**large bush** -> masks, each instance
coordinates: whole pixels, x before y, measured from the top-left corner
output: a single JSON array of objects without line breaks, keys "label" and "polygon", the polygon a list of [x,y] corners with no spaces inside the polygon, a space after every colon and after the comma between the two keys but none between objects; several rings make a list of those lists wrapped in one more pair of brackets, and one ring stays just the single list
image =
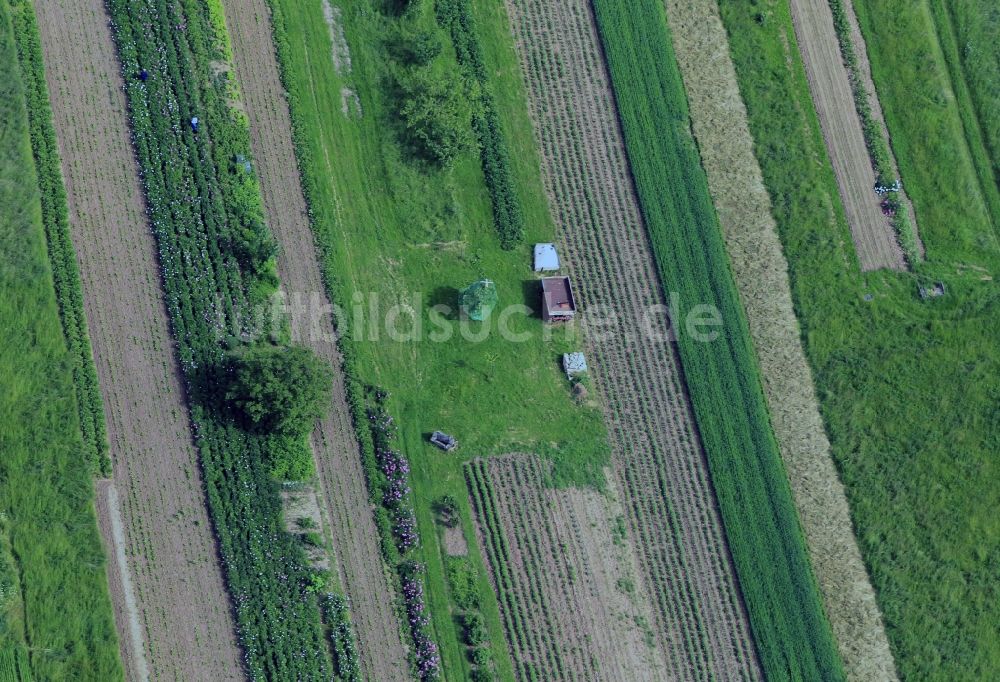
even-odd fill
[{"label": "large bush", "polygon": [[332,369],[309,349],[301,347],[283,347],[263,345],[231,353],[229,367],[230,381],[225,394],[226,400],[236,410],[247,430],[277,436],[294,437],[309,433],[315,421],[322,415],[324,406],[330,401],[332,388]]},{"label": "large bush", "polygon": [[469,124],[471,114],[463,94],[464,88],[458,79],[450,75],[437,77],[421,72],[408,75],[401,83],[402,101],[399,113],[403,126],[405,139],[417,156],[439,167],[449,166],[458,155],[470,147],[471,139]]}]

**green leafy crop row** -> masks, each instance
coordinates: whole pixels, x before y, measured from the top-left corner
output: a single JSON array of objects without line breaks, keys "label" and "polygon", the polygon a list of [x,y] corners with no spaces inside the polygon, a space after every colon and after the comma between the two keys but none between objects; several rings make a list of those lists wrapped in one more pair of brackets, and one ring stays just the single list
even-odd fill
[{"label": "green leafy crop row", "polygon": [[194,0],[173,3],[162,0],[109,0],[108,8],[125,80],[134,142],[160,262],[168,312],[191,399],[192,422],[200,452],[210,510],[218,539],[248,671],[253,679],[330,680],[331,668],[311,572],[301,548],[283,528],[281,499],[271,473],[273,439],[244,429],[216,402],[217,394],[206,378],[224,364],[225,350],[260,331],[254,328],[254,305],[265,302],[275,289],[274,256],[277,248],[265,224],[257,179],[241,160],[250,158],[249,132],[245,119],[229,102],[239,91],[227,75],[211,67],[227,56],[228,44],[210,7]]},{"label": "green leafy crop row", "polygon": [[11,0],[11,18],[25,87],[31,143],[41,192],[42,216],[61,320],[67,345],[75,360],[73,375],[79,411],[79,421],[87,452],[96,470],[105,475],[111,474],[104,414],[83,306],[82,290],[70,233],[67,203],[49,102],[40,42],[33,6],[25,0]]}]

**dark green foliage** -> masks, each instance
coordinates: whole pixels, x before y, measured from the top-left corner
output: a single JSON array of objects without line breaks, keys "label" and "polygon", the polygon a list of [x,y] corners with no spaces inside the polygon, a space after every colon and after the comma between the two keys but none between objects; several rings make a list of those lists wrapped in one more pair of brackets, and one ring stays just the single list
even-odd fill
[{"label": "dark green foliage", "polygon": [[[161,266],[167,307],[179,357],[191,390],[207,369],[221,366],[226,358],[222,339],[256,334],[256,303],[264,302],[275,289],[272,239],[265,224],[256,177],[231,160],[239,156],[250,158],[249,132],[244,119],[228,105],[237,94],[227,80],[213,73],[212,62],[226,58],[225,37],[215,33],[207,5],[193,0],[172,3],[165,0],[109,0],[108,9],[123,71],[136,152]],[[202,464],[209,509],[213,519],[249,676],[253,679],[330,680],[330,661],[311,570],[300,543],[283,529],[282,504],[272,474],[281,461],[301,454],[290,434],[248,432],[224,410],[192,400],[191,415]],[[297,412],[290,390],[270,427],[300,426],[309,411]],[[277,396],[277,389],[270,383],[260,395]],[[145,83],[134,75],[145,68],[150,76]],[[257,411],[251,416],[269,419],[269,412]],[[193,117],[200,119],[197,133],[190,122]]]},{"label": "dark green foliage", "polygon": [[232,353],[229,359],[229,384],[225,396],[226,402],[236,408],[248,429],[254,432],[296,437],[308,434],[321,416],[330,400],[332,388],[332,369],[309,349],[304,347],[285,347],[262,344]]},{"label": "dark green foliage", "polygon": [[471,116],[461,83],[454,77],[439,78],[421,71],[406,75],[400,82],[401,100],[399,114],[403,127],[404,139],[418,157],[438,167],[449,167],[456,157],[470,146],[471,140],[468,130],[468,121]]},{"label": "dark green foliage", "polygon": [[95,469],[106,476],[111,474],[104,414],[83,306],[82,291],[69,227],[68,210],[50,109],[39,35],[33,5],[25,0],[7,0],[11,8],[11,18],[24,84],[32,149],[41,193],[42,217],[57,300],[67,346],[74,357],[73,375],[84,445]]},{"label": "dark green foliage", "polygon": [[[1000,679],[1000,603],[995,596],[1000,558],[996,443],[1000,441],[999,395],[996,378],[1000,373],[1000,304],[994,283],[979,279],[1000,274],[1000,254],[969,155],[964,154],[957,100],[947,96],[929,14],[941,4],[889,0],[855,1],[896,156],[920,222],[928,257],[914,275],[860,272],[796,45],[787,3],[776,3],[766,30],[756,26],[744,0],[727,0],[720,4],[757,151],[788,261],[794,299],[833,451],[849,498],[860,547],[871,576],[901,679],[934,682]],[[944,277],[949,296],[924,303],[915,294],[918,282]],[[974,21],[986,21],[995,4],[984,2]],[[963,275],[957,263],[971,263],[984,269]],[[977,3],[955,3],[971,10]]]},{"label": "dark green foliage", "polygon": [[464,614],[460,617],[464,639],[467,645],[471,647],[476,647],[488,640],[488,634],[483,617],[477,612],[469,612]]},{"label": "dark green foliage", "polygon": [[475,569],[467,557],[449,557],[446,564],[447,580],[452,600],[459,609],[470,611],[479,610],[480,602]]},{"label": "dark green foliage", "polygon": [[491,198],[495,224],[503,249],[512,249],[524,240],[524,217],[511,172],[508,148],[498,113],[488,86],[488,79],[481,47],[469,6],[469,0],[436,0],[435,7],[439,24],[450,32],[458,60],[478,87],[479,105],[474,112],[473,125],[480,146],[484,175]]},{"label": "dark green foliage", "polygon": [[404,24],[400,29],[397,36],[390,44],[395,57],[408,66],[417,67],[427,66],[440,55],[443,49],[443,44],[440,36],[437,31],[414,28]]},{"label": "dark green foliage", "polygon": [[460,305],[464,313],[472,320],[482,321],[488,318],[498,303],[498,296],[495,284],[486,279],[475,282],[461,291],[459,299]]},{"label": "dark green foliage", "polygon": [[704,447],[764,674],[775,679],[838,680],[845,678],[814,579],[783,464],[771,428],[757,364],[720,229],[691,132],[683,85],[675,60],[663,5],[657,0],[634,0],[628,3],[595,0],[594,9],[611,76],[632,171],[664,288],[679,295],[679,318],[683,320],[694,305],[710,304],[720,311],[725,326],[716,341],[702,342],[682,332],[677,341],[701,438]]},{"label": "dark green foliage", "polygon": [[320,604],[327,630],[327,635],[333,654],[334,672],[338,678],[344,682],[358,682],[362,679],[359,666],[357,646],[350,620],[349,611],[345,597],[336,593],[326,593],[320,599]]},{"label": "dark green foliage", "polygon": [[444,496],[435,502],[434,509],[438,517],[439,522],[443,525],[449,528],[454,528],[458,526],[460,522],[458,503],[454,496],[449,494]]}]

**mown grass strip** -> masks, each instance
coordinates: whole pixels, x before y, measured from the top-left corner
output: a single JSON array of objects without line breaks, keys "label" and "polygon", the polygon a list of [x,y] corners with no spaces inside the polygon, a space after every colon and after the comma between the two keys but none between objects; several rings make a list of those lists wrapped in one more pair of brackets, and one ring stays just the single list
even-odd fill
[{"label": "mown grass strip", "polygon": [[85,450],[95,470],[106,477],[111,473],[105,418],[84,310],[81,283],[70,233],[67,203],[45,77],[40,38],[33,7],[27,0],[10,0],[11,18],[26,93],[30,138],[41,194],[42,216],[58,305],[67,345],[74,358],[73,375]]},{"label": "mown grass strip", "polygon": [[11,651],[4,664],[15,680],[121,680],[123,676],[103,554],[94,512],[93,463],[79,454],[85,450],[79,423],[73,371],[78,356],[67,348],[54,285],[53,270],[47,255],[39,185],[32,154],[27,106],[7,0],[0,0],[0,159],[0,349],[0,528],[0,650]]},{"label": "mown grass strip", "polygon": [[771,429],[757,364],[698,152],[691,134],[684,89],[673,53],[663,6],[655,0],[640,0],[624,4],[606,0],[594,0],[594,10],[611,75],[634,179],[664,287],[680,296],[680,320],[698,305],[713,305],[721,314],[724,326],[716,341],[701,342],[682,332],[678,336],[678,344],[702,441],[706,450],[728,538],[764,673],[779,679],[840,680],[844,675],[814,580],[783,465]]}]

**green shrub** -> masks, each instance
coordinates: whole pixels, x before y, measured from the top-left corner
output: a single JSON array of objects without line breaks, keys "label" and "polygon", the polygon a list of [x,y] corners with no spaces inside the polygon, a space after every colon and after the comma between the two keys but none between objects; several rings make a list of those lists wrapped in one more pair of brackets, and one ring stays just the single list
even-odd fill
[{"label": "green shrub", "polygon": [[403,78],[400,83],[402,96],[399,114],[404,130],[404,139],[418,157],[436,166],[444,168],[451,165],[456,157],[471,146],[471,135],[467,127],[471,115],[461,82],[450,76],[439,78],[423,72],[416,72]]},{"label": "green shrub", "polygon": [[[229,372],[230,382],[225,394],[226,401],[238,411],[243,423],[252,431],[294,438],[309,433],[329,403],[332,389],[332,369],[309,349],[302,347],[281,347],[264,344],[233,352],[229,358]],[[282,441],[274,441],[285,447],[291,447]]]}]

